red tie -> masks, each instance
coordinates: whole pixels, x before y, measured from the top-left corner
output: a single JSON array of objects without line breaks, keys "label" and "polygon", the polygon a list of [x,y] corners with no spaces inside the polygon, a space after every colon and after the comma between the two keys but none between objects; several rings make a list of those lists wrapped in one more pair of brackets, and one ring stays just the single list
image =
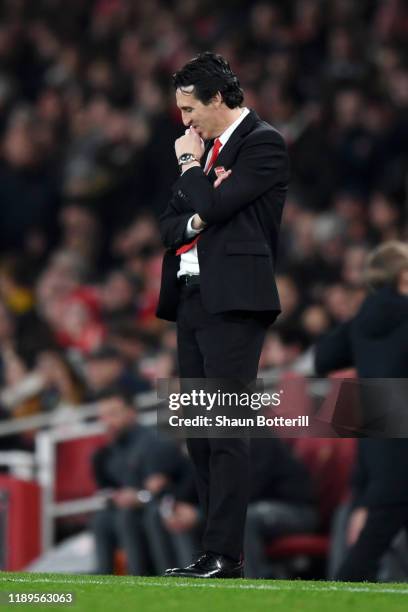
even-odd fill
[{"label": "red tie", "polygon": [[217,158],[219,154],[219,152],[222,146],[222,144],[219,138],[216,138],[213,145],[211,157],[208,164],[206,166],[205,173],[207,174],[209,173]]},{"label": "red tie", "polygon": [[[219,138],[216,138],[213,145],[211,157],[204,171],[208,174],[216,161],[220,151],[222,144]],[[197,242],[200,236],[199,233],[191,242],[181,247],[176,251],[176,255],[180,255],[187,252],[193,248]]]}]

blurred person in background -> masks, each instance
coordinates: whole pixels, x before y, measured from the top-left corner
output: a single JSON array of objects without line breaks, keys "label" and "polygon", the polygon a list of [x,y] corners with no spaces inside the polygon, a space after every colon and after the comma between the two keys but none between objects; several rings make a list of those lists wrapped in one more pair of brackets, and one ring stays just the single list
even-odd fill
[{"label": "blurred person in background", "polygon": [[[16,314],[7,309],[4,303],[0,302],[0,384],[1,388],[0,401],[2,408],[2,418],[22,417],[39,412],[43,409],[40,396],[44,383],[43,379],[35,369],[36,357],[48,346],[52,346],[52,334],[45,324],[37,317],[36,313],[32,311]],[[31,432],[27,438],[28,446],[32,446]]]},{"label": "blurred person in background", "polygon": [[101,312],[102,318],[109,327],[116,322],[125,321],[136,322],[138,306],[138,290],[140,290],[140,283],[131,276],[126,270],[118,269],[109,272],[100,290]]},{"label": "blurred person in background", "polygon": [[15,318],[8,308],[6,306],[3,301],[0,301],[0,348],[1,352],[12,346],[16,331],[16,325]]},{"label": "blurred person in background", "polygon": [[[12,345],[2,350],[1,355],[2,369],[1,376],[0,409],[2,419],[12,418],[19,419],[36,415],[42,411],[41,394],[43,383],[42,378],[33,369],[33,364],[30,358],[20,352]],[[25,429],[14,438],[15,448],[32,452],[35,448],[35,436],[37,432],[34,428]],[[6,437],[5,443],[9,447],[9,442]]]},{"label": "blurred person in background", "polygon": [[329,285],[324,289],[323,300],[328,313],[334,322],[341,322],[346,321],[352,317],[357,311],[361,303],[365,296],[365,292],[358,287],[356,288],[347,285],[343,283],[337,283],[335,284]]},{"label": "blurred person in background", "polygon": [[16,251],[22,247],[30,232],[35,229],[42,232],[45,236],[55,234],[57,213],[60,201],[58,194],[58,175],[54,161],[43,155],[41,149],[37,145],[34,131],[35,119],[27,112],[21,110],[16,112],[10,119],[1,143],[0,176],[0,196],[2,203],[0,214],[0,250],[3,252],[8,249]]},{"label": "blurred person in background", "polygon": [[36,288],[37,308],[39,313],[52,330],[56,343],[64,349],[72,348],[84,354],[97,349],[102,343],[106,334],[106,328],[101,317],[100,297],[96,288],[88,283],[89,270],[86,262],[78,250],[58,250],[51,254],[47,265],[37,282]]},{"label": "blurred person in background", "polygon": [[137,363],[127,360],[119,350],[108,345],[104,345],[87,355],[84,361],[84,378],[87,389],[88,398],[92,399],[109,388],[117,385],[126,389],[129,394],[134,396],[138,393],[149,390],[150,386],[145,378],[138,374],[137,369]]},{"label": "blurred person in background", "polygon": [[56,319],[54,319],[55,326],[54,330],[56,339],[58,343],[62,348],[69,349],[74,349],[83,354],[87,354],[98,349],[102,345],[106,335],[106,327],[101,319],[101,315],[98,300],[92,291],[84,287],[74,292],[58,303],[55,304],[56,308],[54,312]]},{"label": "blurred person in background", "polygon": [[[317,344],[315,358],[316,371],[319,376],[337,370],[354,366],[363,383],[365,378],[393,379],[408,379],[408,244],[392,240],[377,247],[369,256],[365,276],[370,288],[370,292],[356,315],[339,326]],[[350,581],[377,580],[380,559],[390,546],[394,537],[403,527],[408,528],[408,438],[387,439],[387,430],[379,430],[377,439],[368,437],[359,439],[351,514],[348,521],[346,540],[348,547],[345,557],[335,575],[338,580]],[[369,426],[374,424],[377,413],[373,405],[366,405]],[[384,417],[390,408],[390,395],[380,407],[380,417]],[[375,395],[381,396],[381,387],[372,395],[362,396],[363,401],[376,401]],[[398,393],[395,380],[387,391]],[[400,431],[401,423],[396,423],[397,431]],[[379,424],[387,425],[385,421],[380,419]]]},{"label": "blurred person in background", "polygon": [[307,336],[300,326],[287,325],[278,326],[276,330],[271,330],[267,332],[260,360],[260,370],[266,370],[274,368],[281,369],[289,369],[302,354],[308,345],[308,340]]},{"label": "blurred person in background", "polygon": [[[125,260],[149,251],[162,250],[157,222],[150,212],[144,211],[132,219],[131,223],[117,232],[114,238],[113,245],[114,254]],[[143,273],[141,268],[138,273]]]},{"label": "blurred person in background", "polygon": [[401,223],[403,216],[401,207],[386,194],[376,192],[372,197],[369,203],[368,218],[370,226],[372,240],[376,242],[384,242],[390,240],[398,240]]},{"label": "blurred person in background", "polygon": [[166,324],[155,317],[155,312],[160,289],[161,268],[162,260],[162,248],[157,223],[151,213],[141,212],[132,222],[129,227],[123,228],[116,234],[113,244],[114,254],[123,260],[123,264],[128,278],[133,280],[137,294],[137,320],[138,326],[154,335],[160,336],[161,332],[166,328]]},{"label": "blurred person in background", "polygon": [[301,326],[310,344],[312,344],[321,336],[328,332],[331,322],[328,314],[325,308],[320,304],[311,304],[303,310],[301,321]]},{"label": "blurred person in background", "polygon": [[131,396],[118,388],[110,388],[98,400],[99,419],[107,429],[108,443],[96,452],[93,458],[93,468],[96,481],[107,501],[106,508],[96,513],[92,521],[96,547],[96,574],[113,574],[115,551],[120,548],[125,551],[128,573],[135,575],[161,574],[168,565],[191,559],[195,545],[195,530],[200,521],[194,496],[194,487],[191,469],[187,459],[173,442],[163,438],[154,429],[138,423],[137,412]]},{"label": "blurred person in background", "polygon": [[245,539],[245,577],[250,578],[276,578],[266,553],[266,547],[282,536],[314,531],[318,526],[318,514],[309,474],[301,462],[294,457],[288,445],[276,438],[252,438],[251,443],[251,492],[247,515]]},{"label": "blurred person in background", "polygon": [[367,246],[361,244],[359,245],[352,245],[346,248],[344,255],[341,274],[342,274],[342,280],[351,287],[355,287],[357,288],[364,287],[364,276],[366,261],[369,250]]},{"label": "blurred person in background", "polygon": [[41,375],[43,385],[40,397],[43,412],[44,411],[68,409],[81,405],[85,399],[85,385],[83,380],[76,368],[75,369],[63,352],[55,350],[50,350],[46,351],[41,351],[38,356],[35,370]]},{"label": "blurred person in background", "polygon": [[60,212],[59,218],[61,233],[59,247],[61,251],[74,252],[81,258],[83,267],[92,273],[97,267],[101,253],[102,243],[102,235],[100,220],[95,210],[88,206],[73,201],[64,205]]},{"label": "blurred person in background", "polygon": [[[52,344],[48,347],[44,344],[35,347],[21,346],[17,343],[17,350],[11,345],[1,349],[1,365],[0,382],[1,386],[0,401],[0,413],[2,419],[21,418],[28,417],[41,413],[54,412],[54,417],[81,405],[85,399],[85,386],[81,376],[69,361],[65,355]],[[39,430],[35,427],[23,431],[18,437],[17,446],[31,451],[35,446],[35,437]]]},{"label": "blurred person in background", "polygon": [[124,359],[131,363],[135,364],[135,367],[140,367],[140,360],[146,355],[153,351],[157,350],[160,346],[160,342],[157,337],[142,329],[134,320],[126,318],[119,318],[109,323],[106,344],[110,346],[118,351]]}]

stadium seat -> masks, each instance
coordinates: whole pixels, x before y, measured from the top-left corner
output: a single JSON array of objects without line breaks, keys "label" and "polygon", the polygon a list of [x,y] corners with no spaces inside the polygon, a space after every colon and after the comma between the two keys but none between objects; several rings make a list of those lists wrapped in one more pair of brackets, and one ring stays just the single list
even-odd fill
[{"label": "stadium seat", "polygon": [[330,542],[328,533],[332,516],[336,508],[347,497],[350,472],[354,461],[357,440],[344,438],[301,438],[291,441],[291,446],[295,454],[307,467],[311,475],[319,505],[320,521],[320,528],[318,533],[305,533],[281,537],[267,546],[267,552],[271,560],[292,558],[297,557],[326,558]]},{"label": "stadium seat", "polygon": [[5,571],[19,571],[39,556],[41,552],[41,488],[36,482],[23,480],[6,475],[0,475],[0,570]]},{"label": "stadium seat", "polygon": [[79,499],[91,496],[96,492],[97,488],[92,472],[91,465],[91,458],[95,451],[106,442],[106,437],[102,434],[89,436],[60,442],[57,446],[56,453],[56,473],[54,497],[56,502]]}]

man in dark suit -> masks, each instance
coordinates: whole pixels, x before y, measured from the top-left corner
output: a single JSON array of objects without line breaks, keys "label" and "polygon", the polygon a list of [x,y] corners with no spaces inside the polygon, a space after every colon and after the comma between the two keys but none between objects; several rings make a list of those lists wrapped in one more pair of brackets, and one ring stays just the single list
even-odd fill
[{"label": "man in dark suit", "polygon": [[[193,59],[174,75],[176,99],[187,132],[174,143],[181,174],[173,189],[173,195],[160,220],[162,239],[167,249],[163,262],[162,283],[157,316],[177,322],[179,371],[181,379],[218,379],[239,381],[246,384],[256,379],[260,354],[266,330],[281,310],[274,277],[275,262],[280,221],[288,182],[288,157],[283,139],[277,131],[259,118],[255,112],[242,106],[243,93],[238,80],[225,59],[218,55],[206,52]],[[170,570],[168,575],[200,577],[241,577],[243,573],[242,550],[249,485],[249,440],[245,438],[211,439],[205,437],[186,440],[194,466],[199,497],[206,521],[203,542],[203,554],[187,568]]]},{"label": "man in dark suit", "polygon": [[274,575],[273,567],[266,551],[267,545],[282,536],[312,532],[318,527],[319,520],[311,477],[306,467],[294,454],[289,445],[276,437],[251,439],[251,492],[247,515],[245,539],[245,578],[268,578]]},{"label": "man in dark suit", "polygon": [[[408,245],[402,242],[391,241],[382,244],[373,251],[367,262],[366,278],[371,290],[355,317],[339,326],[325,337],[320,340],[316,348],[315,360],[316,374],[321,375],[354,365],[362,382],[361,398],[365,415],[362,430],[368,437],[359,439],[357,461],[353,482],[352,512],[348,523],[347,536],[349,547],[346,556],[334,578],[344,581],[376,581],[380,560],[401,528],[408,529],[408,440],[406,436],[406,397],[404,393],[408,376]],[[381,384],[374,385],[371,379],[381,379]],[[364,379],[368,379],[368,384],[364,386]]]}]

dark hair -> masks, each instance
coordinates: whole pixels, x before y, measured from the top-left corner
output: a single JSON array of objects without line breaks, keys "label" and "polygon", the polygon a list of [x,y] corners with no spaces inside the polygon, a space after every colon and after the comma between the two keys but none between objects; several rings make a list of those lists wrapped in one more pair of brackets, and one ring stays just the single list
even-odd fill
[{"label": "dark hair", "polygon": [[185,64],[184,67],[173,75],[173,84],[175,89],[191,86],[194,86],[194,96],[203,103],[207,105],[219,91],[225,104],[232,109],[238,107],[242,104],[244,98],[244,94],[237,77],[232,71],[228,62],[221,55],[210,52],[205,52],[200,54]]},{"label": "dark hair", "polygon": [[136,411],[137,409],[135,402],[135,394],[124,385],[115,384],[95,394],[91,399],[96,402],[114,398],[120,399],[127,408]]}]

